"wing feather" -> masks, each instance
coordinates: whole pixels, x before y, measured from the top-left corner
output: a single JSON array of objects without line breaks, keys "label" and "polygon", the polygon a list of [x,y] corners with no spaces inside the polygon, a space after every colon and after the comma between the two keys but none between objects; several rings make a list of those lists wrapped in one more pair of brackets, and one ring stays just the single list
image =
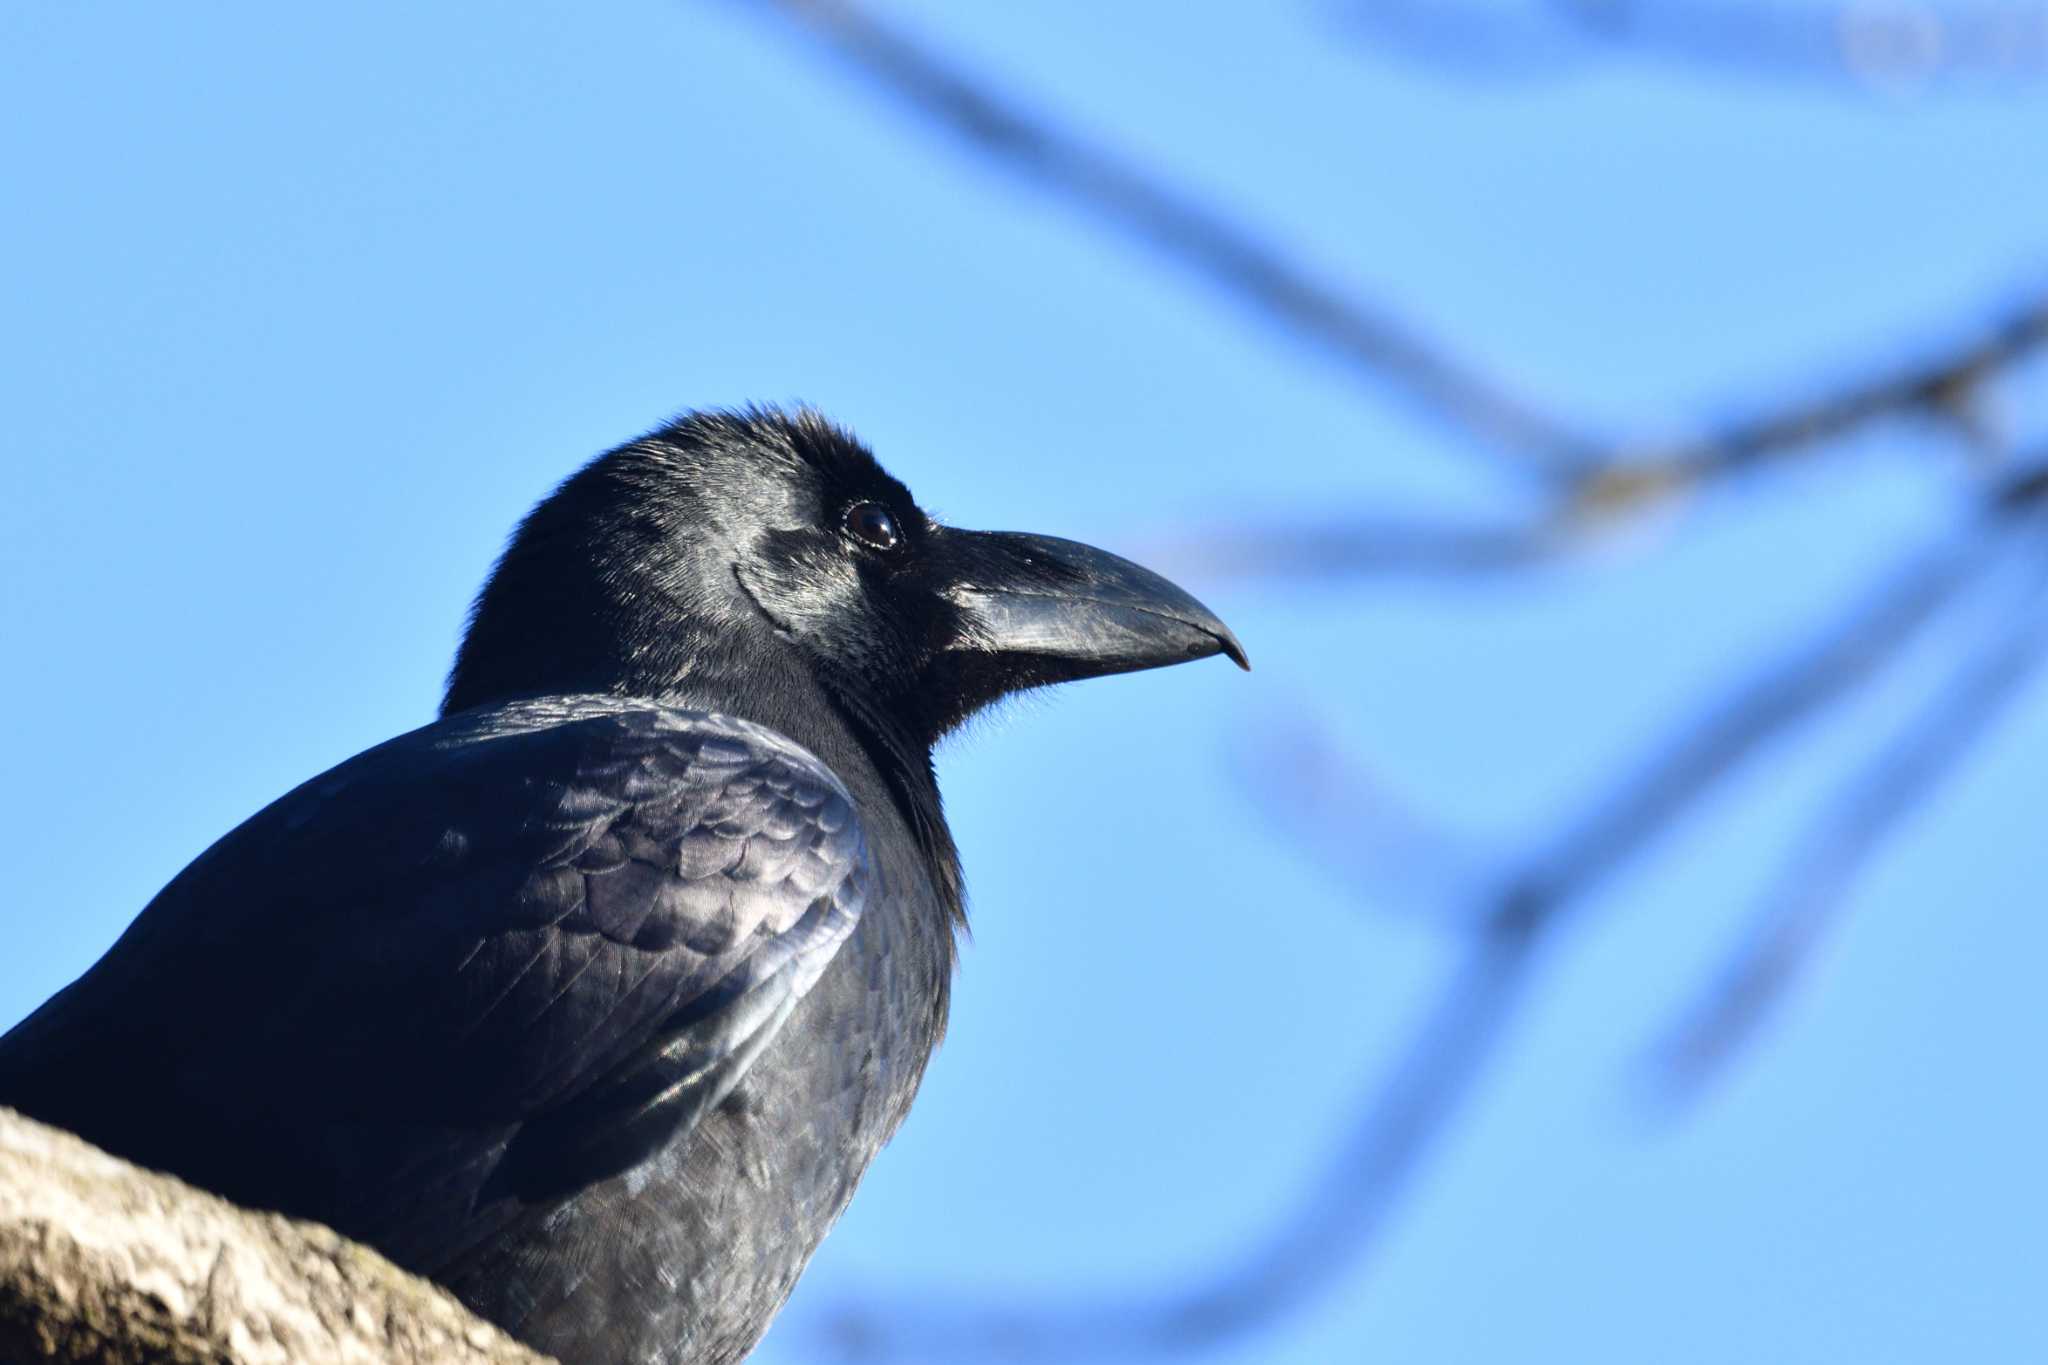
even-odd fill
[{"label": "wing feather", "polygon": [[762,727],[716,715],[592,698],[523,703],[462,714],[370,750],[288,794],[220,841],[167,887],[95,968],[0,1041],[0,1099],[240,1200],[322,1219],[427,1267],[462,1251],[506,1215],[493,1204],[544,1201],[624,1170],[680,1137],[731,1090],[852,931],[873,888],[870,860],[846,790],[816,757]]}]

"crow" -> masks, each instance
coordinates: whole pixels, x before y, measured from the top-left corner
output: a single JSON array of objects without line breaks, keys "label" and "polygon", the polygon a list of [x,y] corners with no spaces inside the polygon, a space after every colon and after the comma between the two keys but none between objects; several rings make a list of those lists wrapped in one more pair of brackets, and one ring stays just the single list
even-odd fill
[{"label": "crow", "polygon": [[1090,546],[1035,535],[962,531],[934,522],[853,436],[808,409],[696,412],[597,458],[565,481],[520,524],[474,604],[436,721],[363,752],[284,795],[211,846],[166,886],[95,966],[0,1039],[0,1102],[246,1205],[321,1221],[445,1285],[475,1312],[570,1365],[736,1362],[756,1344],[872,1159],[902,1121],[945,1024],[965,891],[930,759],[934,743],[981,707],[1021,689],[1224,654],[1248,667],[1238,640],[1212,612],[1161,576]]}]

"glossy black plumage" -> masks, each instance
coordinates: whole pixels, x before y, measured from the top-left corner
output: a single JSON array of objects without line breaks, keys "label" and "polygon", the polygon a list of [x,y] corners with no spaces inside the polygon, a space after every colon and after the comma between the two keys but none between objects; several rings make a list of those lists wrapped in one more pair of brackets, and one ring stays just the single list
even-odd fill
[{"label": "glossy black plumage", "polygon": [[0,1101],[242,1202],[321,1220],[446,1283],[476,1310],[569,1363],[734,1361],[751,1348],[908,1105],[944,1023],[962,884],[928,759],[937,736],[980,705],[1015,688],[1224,652],[1242,661],[1235,639],[1196,602],[1138,567],[1066,541],[954,531],[931,522],[855,441],[816,417],[757,412],[692,417],[599,459],[561,487],[523,524],[478,602],[439,721],[360,754],[281,798],[218,842],[168,885],[93,969],[0,1040]]}]

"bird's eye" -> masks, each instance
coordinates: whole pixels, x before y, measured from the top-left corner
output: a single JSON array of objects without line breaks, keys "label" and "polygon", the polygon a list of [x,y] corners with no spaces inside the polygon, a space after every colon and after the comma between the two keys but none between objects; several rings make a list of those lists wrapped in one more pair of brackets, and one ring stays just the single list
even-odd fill
[{"label": "bird's eye", "polygon": [[888,551],[897,548],[902,543],[902,537],[893,514],[882,504],[869,501],[855,504],[847,510],[844,519],[844,527],[849,534],[862,543],[877,550]]}]

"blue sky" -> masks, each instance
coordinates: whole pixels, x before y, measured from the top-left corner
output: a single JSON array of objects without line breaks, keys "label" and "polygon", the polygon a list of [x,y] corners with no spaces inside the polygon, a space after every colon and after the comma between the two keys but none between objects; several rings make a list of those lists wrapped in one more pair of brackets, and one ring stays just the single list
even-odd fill
[{"label": "blue sky", "polygon": [[[90,963],[158,887],[221,832],[309,774],[430,716],[465,604],[514,519],[575,463],[686,406],[803,398],[856,427],[927,505],[958,524],[1048,531],[1136,552],[1197,526],[1395,509],[1497,510],[1498,480],[1414,412],[905,121],[777,24],[734,4],[178,7],[75,2],[0,11],[1,388],[11,420],[0,514],[0,712],[11,716],[0,826],[15,831],[0,1021],[16,1019]],[[1236,775],[1278,726],[1309,716],[1480,865],[1527,849],[1711,684],[1811,623],[1903,549],[1936,540],[1962,510],[1952,451],[1922,433],[1889,431],[1561,565],[1495,583],[1188,581],[1245,639],[1256,673],[1210,664],[1073,687],[975,728],[940,760],[975,906],[953,1029],[912,1118],[815,1264],[760,1359],[813,1359],[818,1323],[847,1298],[1163,1290],[1223,1263],[1302,1196],[1366,1077],[1391,1062],[1459,951],[1453,917],[1399,868],[1359,893],[1279,839]],[[1596,898],[1553,947],[1516,1034],[1363,1267],[1280,1331],[1214,1354],[1230,1361],[2016,1361],[2048,1358],[2039,1264],[2048,1110],[2038,1091],[2040,806],[2048,697],[2039,687],[1859,884],[1844,924],[1761,1046],[1680,1126],[1645,1123],[1627,1082],[1645,1047],[1721,959],[1815,807],[1966,641],[1950,632],[1812,735],[1745,773]],[[1474,83],[1340,40],[1317,7],[1062,4],[888,7],[969,63],[1242,217],[1343,285],[1386,304],[1550,406],[1650,437],[1936,343],[2048,270],[2048,101],[2025,88],[1901,98],[1616,62],[1559,82]],[[2038,378],[2012,420],[2046,431]]]}]

